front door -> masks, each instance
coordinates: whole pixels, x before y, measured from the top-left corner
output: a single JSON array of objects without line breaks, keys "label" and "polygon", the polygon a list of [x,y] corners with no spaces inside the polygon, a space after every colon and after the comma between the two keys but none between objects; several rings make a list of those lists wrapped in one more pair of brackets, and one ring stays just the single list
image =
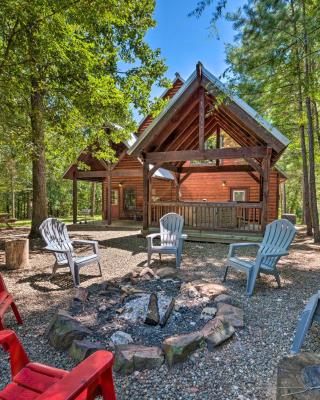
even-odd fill
[{"label": "front door", "polygon": [[111,211],[112,219],[118,219],[119,217],[119,189],[112,189],[111,192]]}]

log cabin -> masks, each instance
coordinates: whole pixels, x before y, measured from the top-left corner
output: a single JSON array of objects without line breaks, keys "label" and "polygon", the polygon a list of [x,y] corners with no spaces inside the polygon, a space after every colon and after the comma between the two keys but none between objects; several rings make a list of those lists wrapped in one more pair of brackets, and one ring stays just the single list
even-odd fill
[{"label": "log cabin", "polygon": [[286,178],[275,164],[289,143],[288,139],[243,101],[232,93],[215,77],[198,62],[195,70],[185,82],[177,73],[172,85],[162,96],[168,100],[166,105],[157,117],[146,116],[141,122],[131,141],[114,146],[118,161],[113,164],[95,158],[88,149],[80,154],[77,160],[88,165],[89,170],[79,170],[77,162],[66,171],[64,178],[73,180],[74,223],[77,219],[77,180],[97,181],[102,183],[102,216],[110,225],[114,219],[133,219],[142,222],[142,231],[146,233],[157,226],[160,218],[167,212],[177,212],[183,215],[185,220],[185,229],[193,233],[194,238],[201,236],[201,232],[247,233],[257,235],[262,234],[267,224],[278,217],[280,185]]}]

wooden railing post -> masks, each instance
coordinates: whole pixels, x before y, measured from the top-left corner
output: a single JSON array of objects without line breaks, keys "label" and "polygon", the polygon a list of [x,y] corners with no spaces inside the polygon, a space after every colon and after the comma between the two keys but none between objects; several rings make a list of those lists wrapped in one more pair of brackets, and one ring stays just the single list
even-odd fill
[{"label": "wooden railing post", "polygon": [[109,162],[108,166],[108,170],[107,187],[108,194],[107,201],[107,224],[110,225],[111,225],[112,221],[112,180],[111,169],[111,165]]},{"label": "wooden railing post", "polygon": [[263,179],[262,196],[262,205],[261,226],[263,233],[265,229],[268,222],[268,218],[269,192],[270,168],[270,163],[271,159],[272,149],[268,147],[267,151],[267,155],[263,158],[262,165]]},{"label": "wooden railing post", "polygon": [[143,233],[147,233],[149,225],[148,227],[149,220],[148,216],[149,206],[149,163],[148,163],[144,161],[143,164]]},{"label": "wooden railing post", "polygon": [[75,169],[73,173],[73,178],[72,195],[73,195],[72,199],[73,217],[73,224],[76,224],[77,222],[77,167],[75,164]]}]

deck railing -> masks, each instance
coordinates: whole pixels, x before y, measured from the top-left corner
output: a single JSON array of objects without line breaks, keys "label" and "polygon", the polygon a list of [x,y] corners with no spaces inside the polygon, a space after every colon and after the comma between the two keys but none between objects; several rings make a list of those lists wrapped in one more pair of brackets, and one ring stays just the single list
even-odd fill
[{"label": "deck railing", "polygon": [[149,204],[149,226],[158,226],[160,218],[167,213],[172,212],[178,213],[184,217],[184,229],[207,230],[211,231],[218,230],[246,232],[261,232],[261,211],[262,207],[261,203],[246,203],[230,202],[226,203],[200,202],[164,202],[158,201]]}]

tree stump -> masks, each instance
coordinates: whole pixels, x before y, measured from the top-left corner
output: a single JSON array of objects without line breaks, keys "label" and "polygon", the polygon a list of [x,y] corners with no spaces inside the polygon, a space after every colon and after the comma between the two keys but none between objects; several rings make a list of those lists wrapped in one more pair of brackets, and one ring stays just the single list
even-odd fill
[{"label": "tree stump", "polygon": [[320,356],[319,354],[303,352],[293,356],[286,356],[278,363],[277,386],[276,400],[319,400],[320,396]]},{"label": "tree stump", "polygon": [[6,268],[14,270],[24,268],[29,266],[29,239],[17,239],[7,240],[5,243]]}]

